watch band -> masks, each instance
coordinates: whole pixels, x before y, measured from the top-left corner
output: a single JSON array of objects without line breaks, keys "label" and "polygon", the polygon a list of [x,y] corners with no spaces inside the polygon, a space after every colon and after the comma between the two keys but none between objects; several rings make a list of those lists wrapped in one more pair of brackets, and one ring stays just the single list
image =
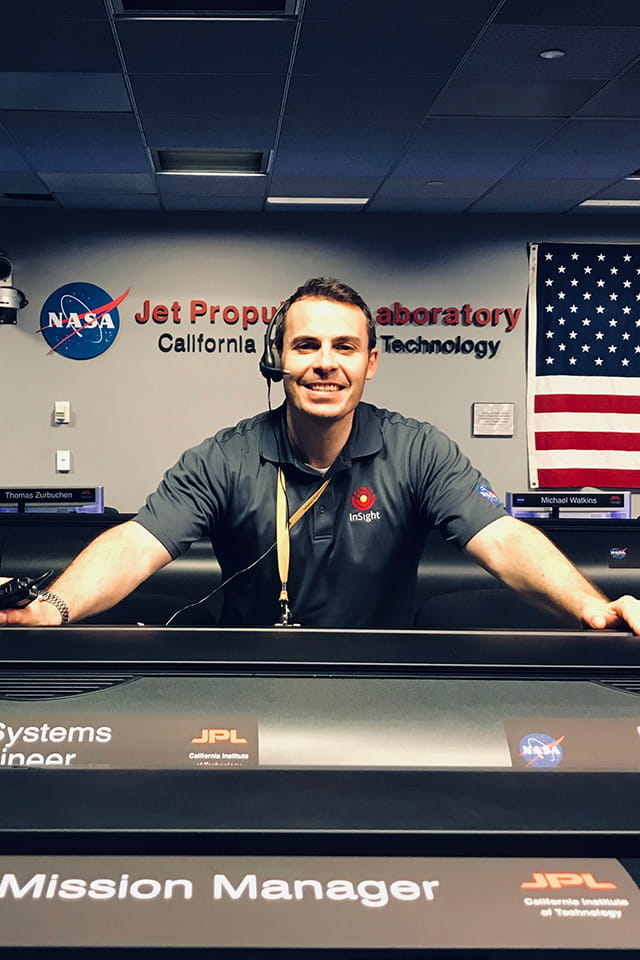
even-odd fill
[{"label": "watch band", "polygon": [[39,599],[52,604],[61,612],[61,625],[64,625],[68,623],[70,615],[69,609],[67,603],[60,597],[56,594],[48,591],[43,591],[38,594]]}]

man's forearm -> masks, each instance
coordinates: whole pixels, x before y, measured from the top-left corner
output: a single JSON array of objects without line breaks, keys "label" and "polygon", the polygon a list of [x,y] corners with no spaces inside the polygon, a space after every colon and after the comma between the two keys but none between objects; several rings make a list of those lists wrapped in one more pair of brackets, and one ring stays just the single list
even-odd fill
[{"label": "man's forearm", "polygon": [[[108,609],[128,595],[144,580],[171,560],[170,554],[151,533],[134,521],[127,521],[108,530],[89,544],[72,563],[47,589],[61,599],[68,608],[70,622],[80,620]],[[53,625],[61,622],[61,611],[51,602],[37,600],[22,610],[0,611],[0,624]]]},{"label": "man's forearm", "polygon": [[534,527],[512,518],[505,517],[491,524],[469,541],[465,550],[484,567],[510,587],[522,594],[533,603],[551,610],[571,615],[579,621],[583,619],[585,610],[601,603],[604,607],[608,602],[606,596],[582,574],[546,536]]}]

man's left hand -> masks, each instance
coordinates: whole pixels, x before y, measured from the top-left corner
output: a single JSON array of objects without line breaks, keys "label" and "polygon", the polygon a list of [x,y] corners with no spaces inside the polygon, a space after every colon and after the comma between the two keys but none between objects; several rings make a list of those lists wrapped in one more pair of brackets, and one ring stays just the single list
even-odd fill
[{"label": "man's left hand", "polygon": [[614,601],[600,603],[595,597],[593,603],[586,604],[582,618],[585,625],[593,629],[618,628],[629,627],[636,635],[640,635],[640,600],[630,595],[626,595]]}]

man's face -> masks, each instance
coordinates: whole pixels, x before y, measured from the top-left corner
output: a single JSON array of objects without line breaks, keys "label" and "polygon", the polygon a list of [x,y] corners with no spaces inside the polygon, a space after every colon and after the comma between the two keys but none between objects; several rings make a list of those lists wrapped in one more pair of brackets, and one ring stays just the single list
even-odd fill
[{"label": "man's face", "polygon": [[350,415],[361,398],[365,384],[374,374],[377,366],[378,350],[369,351],[366,317],[360,308],[354,305],[315,298],[297,300],[290,308],[286,318],[282,355],[282,365],[289,373],[285,375],[283,383],[286,397],[291,412],[297,411],[316,418],[337,420]]}]

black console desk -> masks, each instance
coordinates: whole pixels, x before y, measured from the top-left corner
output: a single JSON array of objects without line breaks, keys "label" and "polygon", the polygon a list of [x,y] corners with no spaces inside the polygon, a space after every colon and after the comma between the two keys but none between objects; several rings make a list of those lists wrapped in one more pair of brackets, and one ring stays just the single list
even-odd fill
[{"label": "black console desk", "polygon": [[[540,853],[618,856],[640,856],[640,686],[640,641],[627,633],[554,631],[386,632],[75,626],[55,629],[4,628],[0,653],[0,836],[5,850],[70,852],[92,850],[264,853],[309,852],[497,855]],[[108,743],[96,740],[99,725],[110,727]]]},{"label": "black console desk", "polygon": [[55,629],[5,628],[0,633],[0,941],[6,956],[135,957],[304,957],[523,957],[535,949],[544,957],[640,956],[640,640],[624,632],[502,630],[388,632],[74,626]]}]

